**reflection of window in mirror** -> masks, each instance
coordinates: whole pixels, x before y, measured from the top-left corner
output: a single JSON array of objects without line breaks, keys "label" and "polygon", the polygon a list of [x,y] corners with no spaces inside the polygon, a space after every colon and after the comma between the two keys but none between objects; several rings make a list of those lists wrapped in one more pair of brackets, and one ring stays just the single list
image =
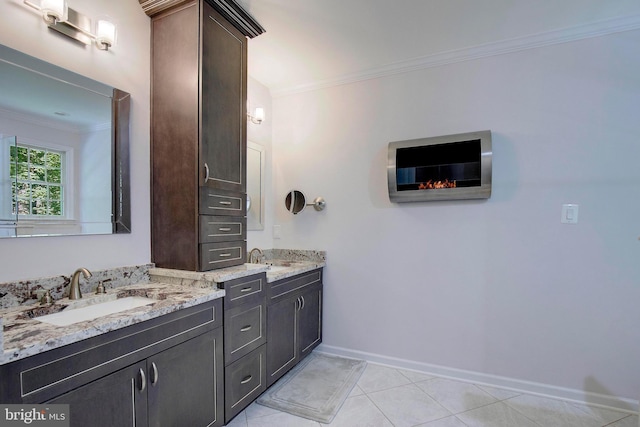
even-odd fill
[{"label": "reflection of window in mirror", "polygon": [[65,197],[67,192],[65,183],[66,163],[66,152],[40,147],[16,145],[10,147],[9,159],[10,163],[9,167],[11,180],[12,208],[11,217],[17,214],[20,218],[31,219],[59,219],[65,217]]},{"label": "reflection of window in mirror", "polygon": [[247,230],[264,230],[264,179],[265,157],[264,147],[249,141],[247,144],[247,194],[248,198],[251,202],[246,205],[248,205],[247,218]]}]

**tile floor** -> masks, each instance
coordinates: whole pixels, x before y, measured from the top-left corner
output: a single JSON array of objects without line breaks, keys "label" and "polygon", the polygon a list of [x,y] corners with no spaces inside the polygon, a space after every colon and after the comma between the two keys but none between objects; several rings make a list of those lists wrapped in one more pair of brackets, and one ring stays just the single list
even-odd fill
[{"label": "tile floor", "polygon": [[[404,427],[414,426],[431,427],[600,427],[639,427],[638,415],[519,393],[491,387],[476,385],[370,363],[347,400],[329,426],[334,427],[385,427],[389,426]],[[227,427],[323,427],[327,425],[295,416],[253,403],[229,423]]]}]

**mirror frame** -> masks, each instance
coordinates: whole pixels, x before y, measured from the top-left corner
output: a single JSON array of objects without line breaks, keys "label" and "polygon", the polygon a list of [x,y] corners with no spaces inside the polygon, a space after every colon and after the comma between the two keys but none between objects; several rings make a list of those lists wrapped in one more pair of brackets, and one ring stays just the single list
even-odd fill
[{"label": "mirror frame", "polygon": [[[129,93],[112,87],[71,71],[0,44],[0,60],[10,63],[19,67],[33,71],[45,77],[52,78],[111,98],[112,104],[111,148],[112,156],[111,160],[112,178],[112,234],[126,234],[131,233],[131,199],[130,176],[130,122],[131,98]],[[91,234],[69,234],[74,236],[93,235]]]}]

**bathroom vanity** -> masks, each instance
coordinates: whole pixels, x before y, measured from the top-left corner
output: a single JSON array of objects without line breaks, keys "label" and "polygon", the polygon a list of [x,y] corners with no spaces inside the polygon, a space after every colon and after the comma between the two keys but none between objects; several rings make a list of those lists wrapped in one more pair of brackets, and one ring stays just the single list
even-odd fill
[{"label": "bathroom vanity", "polygon": [[[59,327],[37,319],[49,311],[78,311],[67,298],[60,299],[48,306],[23,306],[2,310],[4,348],[0,358],[0,402],[21,404],[58,403],[70,404],[72,426],[167,425],[220,426],[228,422],[321,342],[322,322],[322,270],[325,264],[324,258],[313,261],[265,260],[271,264],[249,264],[203,273],[154,268],[148,269],[151,281],[107,290],[107,295],[120,299],[134,296],[149,298],[150,304]],[[84,304],[100,307],[103,297],[86,294]]]}]

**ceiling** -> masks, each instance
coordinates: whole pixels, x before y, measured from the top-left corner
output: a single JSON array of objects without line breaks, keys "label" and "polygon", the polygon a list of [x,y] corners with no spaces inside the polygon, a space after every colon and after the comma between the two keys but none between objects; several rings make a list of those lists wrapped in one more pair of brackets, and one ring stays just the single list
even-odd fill
[{"label": "ceiling", "polygon": [[527,47],[527,40],[560,40],[568,34],[580,34],[584,37],[607,33],[602,30],[611,27],[615,30],[640,28],[640,2],[635,0],[349,0],[237,0],[267,31],[263,34],[249,41],[249,75],[271,89],[273,95],[360,79],[413,64],[430,64],[430,59],[472,48],[497,46],[495,43],[520,42]]},{"label": "ceiling", "polygon": [[[0,109],[4,114],[11,113],[15,114],[14,119],[18,118],[29,123],[36,123],[42,126],[46,126],[78,132],[95,130],[99,128],[109,127],[111,123],[111,98],[85,88],[75,83],[74,73],[64,70],[59,71],[69,77],[65,80],[51,77],[44,69],[32,69],[16,65],[0,56]],[[16,52],[16,55],[26,56]]]}]

